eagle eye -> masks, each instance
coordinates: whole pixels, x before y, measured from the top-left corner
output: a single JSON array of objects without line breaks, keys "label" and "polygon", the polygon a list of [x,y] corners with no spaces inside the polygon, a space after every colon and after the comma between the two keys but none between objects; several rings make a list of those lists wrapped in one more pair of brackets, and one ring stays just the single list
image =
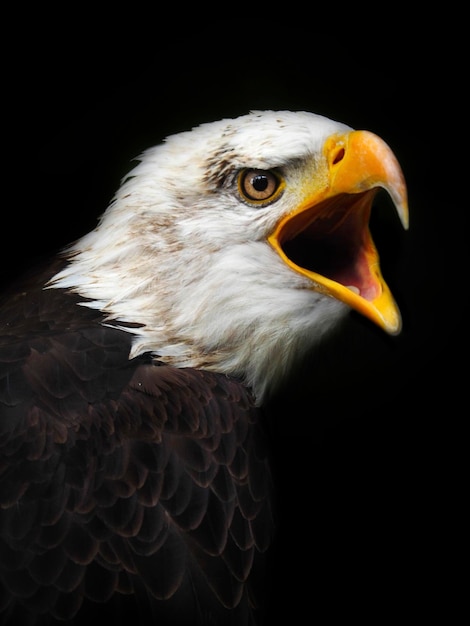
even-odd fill
[{"label": "eagle eye", "polygon": [[279,177],[273,172],[268,170],[254,169],[246,169],[240,173],[238,182],[239,190],[244,199],[250,202],[259,203],[265,203],[273,199],[280,187],[281,181]]}]

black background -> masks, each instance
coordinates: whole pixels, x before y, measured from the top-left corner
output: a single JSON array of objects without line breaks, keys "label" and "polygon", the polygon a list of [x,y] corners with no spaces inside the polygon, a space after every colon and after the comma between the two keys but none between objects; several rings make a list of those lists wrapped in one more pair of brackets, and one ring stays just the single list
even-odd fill
[{"label": "black background", "polygon": [[393,149],[402,166],[409,189],[410,230],[405,234],[387,201],[374,216],[372,225],[386,278],[402,310],[404,326],[401,336],[392,339],[354,313],[330,343],[307,361],[272,402],[272,448],[279,495],[280,525],[272,562],[273,591],[269,617],[324,623],[425,621],[430,617],[448,623],[463,594],[463,579],[455,570],[462,557],[462,518],[468,491],[464,470],[466,465],[467,299],[464,272],[469,265],[466,238],[467,182],[456,170],[466,158],[464,126],[458,106],[460,88],[438,50],[423,44],[404,48],[399,39],[390,44],[379,35],[360,51],[351,32],[340,39],[316,36],[315,28],[294,34],[294,44],[287,45],[280,33],[247,26],[238,32],[225,32],[221,23],[214,23],[210,35],[175,36],[163,43],[117,42],[112,28],[101,34],[102,49],[91,49],[86,32],[70,46],[66,36],[32,45],[24,57],[13,46],[4,73],[4,116],[1,280],[5,281],[93,228],[135,156],[167,135],[207,121],[246,113],[252,109],[285,109],[313,111],[380,135]]}]

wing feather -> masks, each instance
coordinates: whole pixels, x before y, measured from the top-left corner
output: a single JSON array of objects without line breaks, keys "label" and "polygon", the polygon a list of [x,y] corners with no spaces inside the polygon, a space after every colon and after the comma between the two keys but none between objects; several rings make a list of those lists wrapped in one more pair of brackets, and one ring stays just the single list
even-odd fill
[{"label": "wing feather", "polygon": [[7,320],[0,341],[0,608],[1,624],[40,623],[41,616],[78,621],[87,603],[112,603],[124,594],[133,594],[135,604],[146,596],[154,616],[161,615],[171,623],[190,614],[203,625],[210,615],[223,620],[228,606],[246,620],[253,595],[248,582],[268,544],[273,525],[268,460],[258,444],[259,415],[247,390],[235,380],[209,372],[164,366],[146,356],[129,361],[130,335],[121,329],[100,325],[99,313],[77,305],[76,297],[56,290],[43,291],[34,286],[5,305],[0,317]]}]

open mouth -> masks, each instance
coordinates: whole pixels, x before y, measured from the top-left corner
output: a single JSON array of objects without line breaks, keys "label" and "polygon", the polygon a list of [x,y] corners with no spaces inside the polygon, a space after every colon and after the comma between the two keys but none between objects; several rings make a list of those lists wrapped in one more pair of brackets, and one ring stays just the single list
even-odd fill
[{"label": "open mouth", "polygon": [[302,273],[308,274],[314,281],[323,277],[340,285],[369,301],[375,300],[380,291],[380,285],[373,270],[378,263],[377,253],[368,226],[373,199],[378,189],[373,189],[357,194],[342,194],[325,200],[311,209],[300,212],[284,223],[278,234],[278,242],[282,251],[292,266]]},{"label": "open mouth", "polygon": [[308,279],[306,287],[342,302],[370,319],[390,334],[399,334],[401,327],[401,316],[390,290],[381,273],[379,256],[371,235],[369,225],[372,203],[378,191],[382,188],[389,194],[404,228],[408,228],[408,210],[406,184],[397,160],[385,142],[369,131],[352,131],[345,134],[332,135],[325,141],[324,148],[325,164],[322,172],[327,182],[313,187],[307,174],[306,189],[312,190],[305,195],[310,198],[310,204],[303,204],[292,212],[283,216],[267,240],[290,268]]}]

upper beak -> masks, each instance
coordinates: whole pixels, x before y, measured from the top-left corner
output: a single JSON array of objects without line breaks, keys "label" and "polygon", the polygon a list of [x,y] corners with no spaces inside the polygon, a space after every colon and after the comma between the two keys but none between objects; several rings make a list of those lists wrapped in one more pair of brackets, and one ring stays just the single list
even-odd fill
[{"label": "upper beak", "polygon": [[297,209],[281,219],[275,230],[269,238],[269,242],[292,269],[308,277],[312,282],[314,288],[347,304],[373,321],[390,334],[398,334],[401,329],[401,316],[397,305],[381,273],[378,254],[370,233],[369,220],[373,200],[379,188],[385,189],[391,197],[404,228],[408,228],[408,209],[406,185],[400,166],[389,146],[375,134],[367,131],[352,131],[328,137],[324,145],[324,159],[320,175],[321,185],[307,185],[306,199]]}]

